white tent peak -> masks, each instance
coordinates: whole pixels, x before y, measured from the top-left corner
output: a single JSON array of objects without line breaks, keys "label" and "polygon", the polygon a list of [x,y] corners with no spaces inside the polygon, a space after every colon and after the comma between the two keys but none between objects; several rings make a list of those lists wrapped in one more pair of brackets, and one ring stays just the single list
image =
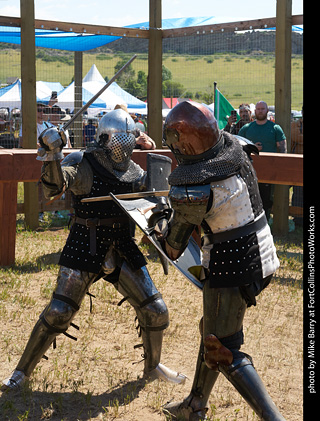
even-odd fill
[{"label": "white tent peak", "polygon": [[95,64],[93,64],[90,69],[86,75],[83,79],[83,83],[88,82],[101,82],[105,84],[106,83],[104,79],[97,68]]}]

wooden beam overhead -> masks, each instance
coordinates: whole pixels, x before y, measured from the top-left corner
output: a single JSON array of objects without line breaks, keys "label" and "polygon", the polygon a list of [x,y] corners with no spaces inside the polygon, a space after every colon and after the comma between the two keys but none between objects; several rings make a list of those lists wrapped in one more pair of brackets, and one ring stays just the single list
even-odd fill
[{"label": "wooden beam overhead", "polygon": [[[265,29],[269,28],[276,27],[276,17],[272,18],[268,18],[234,22],[214,24],[210,25],[204,25],[188,27],[171,29],[167,29],[163,30],[163,38],[176,37],[186,36],[191,35],[201,35],[208,34],[216,32],[229,32],[260,29]],[[292,25],[299,25],[303,24],[303,15],[296,15],[292,17]]]},{"label": "wooden beam overhead", "polygon": [[[79,23],[61,22],[57,21],[41,20],[35,19],[35,29],[58,30],[68,32],[83,33],[99,35],[109,35],[123,37],[149,39],[149,29],[128,28],[124,28],[108,26],[92,25]],[[259,29],[265,29],[276,26],[276,17],[270,18],[224,23],[220,24],[208,25],[162,30],[162,38],[177,37],[198,34],[196,35],[206,34],[214,32],[228,32]],[[14,17],[0,16],[0,24],[4,26],[21,27],[20,17]],[[292,25],[303,25],[303,15],[296,15],[292,17]]]},{"label": "wooden beam overhead", "polygon": [[[149,38],[149,32],[147,29],[131,28],[124,28],[108,26],[104,26],[76,23],[54,21],[44,20],[35,19],[35,28],[38,29],[52,30],[70,32],[79,33],[83,34],[84,33],[98,35],[107,35],[123,37],[138,38]],[[12,17],[0,16],[0,24],[6,26],[19,27],[21,26],[20,17]]]}]

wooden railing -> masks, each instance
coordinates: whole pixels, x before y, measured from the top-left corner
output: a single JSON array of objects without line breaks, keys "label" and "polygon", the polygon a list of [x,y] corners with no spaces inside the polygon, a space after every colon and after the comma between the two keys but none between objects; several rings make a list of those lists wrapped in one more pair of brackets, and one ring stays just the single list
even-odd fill
[{"label": "wooden railing", "polygon": [[[18,182],[35,182],[39,180],[41,169],[41,162],[36,160],[36,149],[0,149],[0,266],[8,266],[14,264],[15,260],[16,220],[17,211],[22,212],[21,204],[18,205],[17,198]],[[253,157],[253,162],[258,178],[260,182],[283,185],[303,185],[303,155],[294,154],[260,153],[262,154]],[[146,158],[148,151],[135,150],[132,159],[139,164],[142,168],[146,169]],[[62,209],[66,202],[60,201],[47,206],[42,202],[36,204],[39,210],[51,210]],[[176,166],[176,162],[170,150],[159,149],[151,152],[157,153],[171,157],[173,161],[172,166],[172,170]],[[75,150],[69,150],[64,150],[65,155]]]}]

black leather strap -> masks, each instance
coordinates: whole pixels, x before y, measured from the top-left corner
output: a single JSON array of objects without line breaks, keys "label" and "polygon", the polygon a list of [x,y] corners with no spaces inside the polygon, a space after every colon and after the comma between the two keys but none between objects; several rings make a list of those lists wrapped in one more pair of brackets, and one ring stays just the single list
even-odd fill
[{"label": "black leather strap", "polygon": [[95,257],[96,251],[96,226],[105,226],[110,227],[115,229],[119,228],[124,225],[128,225],[129,227],[129,222],[127,217],[110,218],[107,219],[91,218],[86,219],[75,216],[73,219],[73,222],[78,224],[83,225],[90,229],[90,254]]}]

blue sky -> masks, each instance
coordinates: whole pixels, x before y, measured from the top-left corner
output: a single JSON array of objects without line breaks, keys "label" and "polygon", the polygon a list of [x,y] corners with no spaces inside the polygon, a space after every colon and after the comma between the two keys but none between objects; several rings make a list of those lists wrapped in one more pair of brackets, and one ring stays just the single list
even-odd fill
[{"label": "blue sky", "polygon": [[[101,25],[114,26],[124,26],[137,23],[144,22],[149,20],[149,0],[66,0],[62,1],[58,0],[35,0],[35,18],[40,19]],[[276,16],[276,0],[265,0],[261,1],[243,0],[162,0],[162,17],[165,19],[171,18],[215,16],[217,23],[272,17]],[[20,16],[20,0],[0,0],[0,15],[7,16]],[[303,14],[303,0],[292,0],[292,14]]]}]

